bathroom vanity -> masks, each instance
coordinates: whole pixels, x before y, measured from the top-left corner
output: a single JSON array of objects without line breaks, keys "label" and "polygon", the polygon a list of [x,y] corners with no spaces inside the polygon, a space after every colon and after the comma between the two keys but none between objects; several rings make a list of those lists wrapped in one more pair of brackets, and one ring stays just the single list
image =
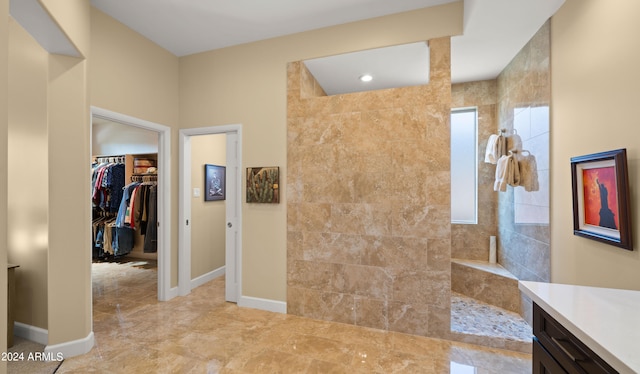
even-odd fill
[{"label": "bathroom vanity", "polygon": [[640,291],[625,290],[547,283],[519,281],[519,289],[534,302],[533,317],[533,374],[550,373],[640,373]]}]

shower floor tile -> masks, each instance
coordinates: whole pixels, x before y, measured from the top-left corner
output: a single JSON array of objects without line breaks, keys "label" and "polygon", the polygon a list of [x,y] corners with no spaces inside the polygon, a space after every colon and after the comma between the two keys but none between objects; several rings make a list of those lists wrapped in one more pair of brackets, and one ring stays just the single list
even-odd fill
[{"label": "shower floor tile", "polygon": [[452,293],[451,302],[451,328],[452,332],[518,341],[526,342],[530,342],[532,338],[532,329],[530,325],[516,313],[511,312],[457,293]]}]

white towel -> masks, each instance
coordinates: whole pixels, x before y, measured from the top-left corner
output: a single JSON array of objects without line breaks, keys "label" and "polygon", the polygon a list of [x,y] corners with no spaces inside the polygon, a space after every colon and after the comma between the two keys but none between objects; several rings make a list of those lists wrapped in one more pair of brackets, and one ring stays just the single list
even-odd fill
[{"label": "white towel", "polygon": [[509,185],[515,187],[520,185],[520,174],[518,162],[516,158],[513,154],[500,157],[497,163],[494,186],[494,191],[506,191],[506,186]]},{"label": "white towel", "polygon": [[504,136],[500,135],[492,134],[489,138],[487,144],[485,154],[485,162],[487,163],[496,164],[501,157],[506,154],[506,144]]},{"label": "white towel", "polygon": [[521,176],[519,164],[516,154],[512,154],[508,156],[507,170],[506,175],[507,173],[507,182],[510,186],[515,187],[520,186],[521,180]]},{"label": "white towel", "polygon": [[539,185],[537,167],[537,163],[534,155],[530,154],[522,157],[519,161],[520,181],[520,185],[524,187],[525,191],[530,192],[539,190]]}]

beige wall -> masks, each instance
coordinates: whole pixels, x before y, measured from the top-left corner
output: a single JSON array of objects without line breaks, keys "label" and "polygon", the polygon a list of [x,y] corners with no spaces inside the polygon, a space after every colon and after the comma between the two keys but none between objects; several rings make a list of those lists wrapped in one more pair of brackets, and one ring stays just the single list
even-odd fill
[{"label": "beige wall", "polygon": [[16,271],[16,321],[41,328],[47,329],[48,239],[48,195],[44,192],[48,190],[49,171],[47,167],[48,151],[47,106],[48,53],[14,20],[10,19],[9,70],[9,105],[8,188],[9,201],[8,206],[8,215],[13,218],[8,222],[8,262],[21,266]]},{"label": "beige wall", "polygon": [[[640,133],[636,111],[640,97],[637,86],[640,81],[640,49],[636,48],[635,36],[640,34],[640,25],[635,18],[640,12],[640,2],[623,0],[600,1],[592,0],[568,0],[552,19],[551,29],[552,102],[551,111],[553,134],[551,140],[551,262],[553,282],[600,286],[640,290],[640,251],[638,238],[640,234],[640,218],[637,214],[640,206],[640,145],[637,140]],[[631,196],[631,210],[635,249],[631,252],[573,235],[571,193],[570,157],[610,150],[627,147]]]},{"label": "beige wall", "polygon": [[[90,174],[86,166],[89,161],[88,92],[86,60],[44,53],[16,23],[12,25],[10,37],[10,103],[9,158],[11,165],[8,171],[12,177],[24,179],[24,170],[20,170],[19,164],[37,164],[44,170],[42,175],[44,188],[28,201],[29,189],[10,183],[8,192],[13,205],[8,207],[20,218],[8,226],[8,238],[15,246],[9,256],[26,265],[18,270],[21,288],[27,287],[28,296],[19,300],[19,321],[48,329],[49,345],[87,338],[91,330],[90,310],[91,304],[90,274],[89,270],[90,256],[86,245],[90,240],[90,216],[85,204],[73,202],[87,201],[89,195],[86,182]],[[89,3],[84,1],[65,2],[66,12],[52,11],[56,22],[76,31],[71,34],[73,44],[84,45],[89,36]]]},{"label": "beige wall", "polygon": [[177,287],[178,245],[177,221],[178,171],[178,95],[179,91],[178,76],[178,58],[95,8],[91,8],[91,56],[89,62],[91,105],[97,107],[174,128],[171,133],[172,142],[171,149],[171,208],[172,215],[171,230],[171,287]]},{"label": "beige wall", "polygon": [[[6,72],[0,75],[0,149],[7,149],[8,145],[8,77],[9,24],[9,0],[0,0],[0,71]],[[8,156],[7,152],[0,152],[0,300],[7,300],[7,272],[6,268],[7,258],[7,224],[8,196],[7,192],[8,182]],[[7,333],[7,303],[2,302],[0,305],[0,336],[4,337]],[[7,352],[7,343],[5,338],[0,338],[0,352]],[[6,373],[6,362],[0,362],[0,373]]]},{"label": "beige wall", "polygon": [[449,38],[430,39],[430,80],[428,85],[328,96],[312,97],[314,81],[302,62],[290,63],[288,70],[287,216],[288,230],[287,312],[302,316],[419,335],[446,337],[450,330],[451,219],[450,212],[450,119],[451,99]]},{"label": "beige wall", "polygon": [[191,187],[200,189],[200,198],[192,195],[191,208],[191,280],[225,266],[226,201],[205,201],[204,197],[206,193],[204,178],[204,165],[208,164],[222,166],[226,166],[226,135],[222,134],[191,136]]},{"label": "beige wall", "polygon": [[463,16],[462,1],[451,4],[313,31],[184,57],[180,59],[180,125],[184,128],[229,124],[243,124],[243,168],[259,166],[280,166],[282,203],[275,205],[243,204],[243,265],[242,295],[282,301],[286,301],[286,180],[287,176],[286,135],[286,64],[289,62],[359,50],[433,39],[438,37],[462,34]]},{"label": "beige wall", "polygon": [[[48,337],[50,346],[87,337],[91,330],[91,288],[89,283],[91,254],[86,248],[90,240],[90,192],[86,182],[90,179],[89,134],[89,109],[87,60],[50,54],[48,60],[47,106],[48,132],[49,207],[48,300]],[[75,45],[88,38],[89,32],[90,5],[85,1],[74,1],[67,4],[75,18],[54,19],[58,23],[78,31],[79,36],[70,35]],[[68,233],[73,227],[73,234]]]}]

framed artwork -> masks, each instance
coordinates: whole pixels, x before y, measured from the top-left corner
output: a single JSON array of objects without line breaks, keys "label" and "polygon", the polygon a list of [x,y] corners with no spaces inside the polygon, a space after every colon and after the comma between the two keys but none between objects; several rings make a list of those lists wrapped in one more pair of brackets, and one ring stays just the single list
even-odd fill
[{"label": "framed artwork", "polygon": [[611,151],[575,157],[571,158],[573,205],[574,235],[585,237],[628,250],[633,250],[631,223],[626,149],[620,149]]},{"label": "framed artwork", "polygon": [[225,200],[226,196],[226,168],[223,166],[205,164],[204,179],[204,201],[210,201]]},{"label": "framed artwork", "polygon": [[247,203],[279,203],[279,167],[252,167],[247,168],[246,189],[246,199]]}]

